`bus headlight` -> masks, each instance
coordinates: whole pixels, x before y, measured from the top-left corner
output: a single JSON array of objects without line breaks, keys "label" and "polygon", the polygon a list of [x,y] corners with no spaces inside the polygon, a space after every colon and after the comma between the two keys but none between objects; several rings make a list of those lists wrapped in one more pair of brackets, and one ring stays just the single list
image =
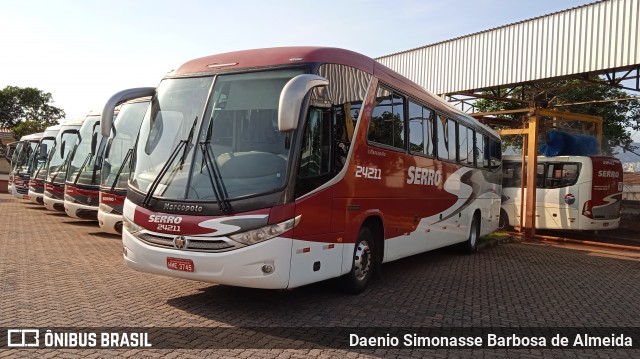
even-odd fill
[{"label": "bus headlight", "polygon": [[75,198],[67,194],[64,194],[64,199],[66,202],[73,203],[79,203]]},{"label": "bus headlight", "polygon": [[123,226],[129,233],[134,234],[144,229],[140,226],[136,224],[126,216],[122,215],[123,221]]},{"label": "bus headlight", "polygon": [[300,222],[301,214],[296,217],[277,224],[269,225],[256,229],[232,235],[229,236],[230,239],[245,245],[252,245],[272,238],[282,234],[294,228]]},{"label": "bus headlight", "polygon": [[110,213],[113,211],[113,208],[105,204],[101,203],[99,205],[99,211],[109,214]]}]

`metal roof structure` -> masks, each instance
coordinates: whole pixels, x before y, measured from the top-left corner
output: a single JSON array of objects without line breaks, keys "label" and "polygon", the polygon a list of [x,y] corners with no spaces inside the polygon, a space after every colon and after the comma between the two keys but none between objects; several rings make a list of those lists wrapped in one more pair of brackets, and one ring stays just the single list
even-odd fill
[{"label": "metal roof structure", "polygon": [[418,48],[381,57],[376,60],[407,77],[433,93],[441,95],[463,94],[550,79],[606,74],[610,85],[640,91],[639,77],[640,61],[640,0],[603,0],[581,6]]}]

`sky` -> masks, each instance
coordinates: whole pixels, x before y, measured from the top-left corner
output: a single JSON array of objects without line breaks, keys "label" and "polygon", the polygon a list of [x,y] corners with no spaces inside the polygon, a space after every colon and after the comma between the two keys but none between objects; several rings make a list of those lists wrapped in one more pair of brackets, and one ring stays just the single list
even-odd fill
[{"label": "sky", "polygon": [[213,54],[245,49],[284,46],[327,46],[345,48],[373,57],[377,57],[434,43],[594,2],[586,0],[396,0],[390,1],[340,0],[307,1],[303,0],[236,0],[230,1],[208,0],[113,0],[109,1],[57,0],[0,0],[0,89],[6,86],[33,87],[52,94],[54,105],[65,110],[68,118],[84,117],[90,110],[100,110],[109,97],[120,90],[133,87],[156,86],[167,72],[192,59]]}]

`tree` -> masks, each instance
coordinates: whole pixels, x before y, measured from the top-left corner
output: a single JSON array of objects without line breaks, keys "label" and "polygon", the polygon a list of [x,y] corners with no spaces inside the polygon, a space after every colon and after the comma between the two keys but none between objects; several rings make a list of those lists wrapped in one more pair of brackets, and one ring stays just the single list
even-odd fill
[{"label": "tree", "polygon": [[52,95],[36,88],[27,87],[23,88],[12,86],[8,86],[0,91],[0,127],[11,129],[14,137],[18,140],[22,135],[37,132],[41,132],[47,127],[55,124],[66,115],[63,110],[50,104],[52,101]]},{"label": "tree", "polygon": [[[535,87],[527,86],[516,89],[511,93],[529,93],[535,100],[536,106],[555,108],[565,111],[603,117],[603,130],[602,153],[608,155],[615,154],[615,148],[620,147],[625,151],[635,150],[629,129],[640,130],[640,101],[634,100],[603,102],[594,102],[630,97],[627,93],[619,89],[602,84],[586,83],[580,80],[565,80],[545,83]],[[523,108],[523,103],[514,102],[487,100],[482,99],[475,102],[478,112],[485,112]],[[507,142],[515,147],[521,147],[520,139],[513,138]],[[520,119],[507,115],[501,117],[512,119],[520,124]]]}]

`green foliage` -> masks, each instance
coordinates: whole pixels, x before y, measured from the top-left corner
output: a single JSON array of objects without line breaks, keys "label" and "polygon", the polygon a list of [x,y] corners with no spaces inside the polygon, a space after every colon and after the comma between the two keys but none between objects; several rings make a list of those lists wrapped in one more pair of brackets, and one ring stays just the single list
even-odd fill
[{"label": "green foliage", "polygon": [[[603,134],[602,153],[610,155],[614,153],[616,147],[621,147],[626,150],[633,150],[631,135],[627,129],[640,130],[640,101],[632,100],[609,102],[587,103],[591,101],[607,100],[630,97],[627,93],[619,89],[610,86],[574,80],[566,80],[546,83],[535,88],[528,86],[514,90],[513,93],[526,93],[531,98],[535,98],[537,105],[547,106],[552,109],[603,117]],[[526,107],[523,103],[488,100],[481,99],[476,102],[477,111],[485,112],[516,109]],[[517,148],[521,147],[521,139],[517,136],[510,136],[506,140],[507,145],[512,145]],[[504,115],[500,117],[511,119],[520,123],[520,119],[513,117],[521,115]],[[551,89],[544,91],[538,88]]]},{"label": "green foliage", "polygon": [[15,138],[19,139],[22,135],[42,131],[47,127],[56,124],[60,119],[64,118],[65,114],[63,110],[50,104],[52,101],[52,95],[36,88],[22,88],[14,86],[8,86],[0,91],[0,127],[11,129]]},{"label": "green foliage", "polygon": [[42,132],[48,127],[57,124],[57,120],[50,120],[46,119],[42,121],[25,120],[19,123],[13,127],[11,131],[14,137],[14,138],[18,139],[25,135],[35,133]]}]

